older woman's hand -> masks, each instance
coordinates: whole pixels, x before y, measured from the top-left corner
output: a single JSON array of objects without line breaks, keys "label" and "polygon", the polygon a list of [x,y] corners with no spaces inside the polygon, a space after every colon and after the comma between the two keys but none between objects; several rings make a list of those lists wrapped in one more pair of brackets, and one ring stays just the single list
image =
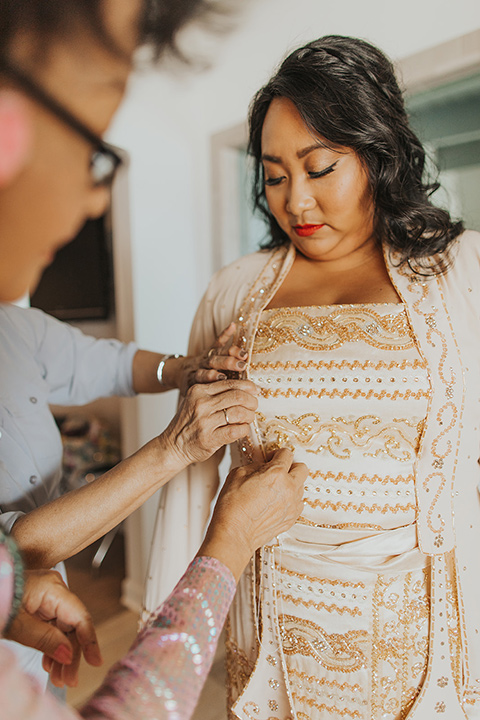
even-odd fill
[{"label": "older woman's hand", "polygon": [[228,327],[224,329],[212,346],[197,356],[190,356],[168,359],[165,365],[164,374],[166,384],[170,387],[178,387],[184,396],[191,386],[200,383],[211,383],[216,381],[238,376],[246,367],[247,352],[232,342],[237,326],[232,322]]},{"label": "older woman's hand", "polygon": [[69,590],[58,572],[49,570],[26,570],[25,575],[25,585],[21,609],[9,628],[7,638],[44,652],[43,667],[50,675],[52,683],[57,686],[73,686],[77,685],[79,664],[82,653],[88,663],[94,666],[102,665],[102,661],[92,620],[90,615],[80,599]]},{"label": "older woman's hand", "polygon": [[249,425],[254,419],[258,403],[257,399],[258,389],[250,380],[222,380],[208,384],[198,384],[191,387],[187,392],[174,418],[165,431],[158,438],[165,457],[173,460],[175,472],[192,463],[206,460],[220,448],[245,436],[249,430]]},{"label": "older woman's hand", "polygon": [[251,465],[238,468],[231,471],[220,494],[203,544],[198,554],[216,557],[230,569],[237,580],[256,549],[290,528],[303,511],[304,483],[308,474],[308,467],[302,463],[293,463],[293,452],[288,449],[282,449],[275,452],[271,460],[260,466]]}]

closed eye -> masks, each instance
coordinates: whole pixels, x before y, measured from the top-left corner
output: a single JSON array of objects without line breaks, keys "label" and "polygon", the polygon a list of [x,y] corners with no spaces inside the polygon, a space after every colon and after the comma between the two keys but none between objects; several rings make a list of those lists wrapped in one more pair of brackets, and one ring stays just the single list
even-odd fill
[{"label": "closed eye", "polygon": [[322,170],[317,172],[310,172],[308,173],[309,177],[314,178],[312,179],[323,177],[333,172],[338,161],[337,161],[333,163],[333,164]]},{"label": "closed eye", "polygon": [[[316,172],[312,171],[307,173],[311,179],[315,179],[323,177],[333,172],[338,161],[335,161],[334,163],[320,171]],[[267,186],[275,186],[280,184],[285,178],[284,176],[273,178],[265,178],[264,183]]]},{"label": "closed eye", "polygon": [[280,183],[284,178],[282,175],[281,177],[275,178],[265,178],[264,183],[265,185],[270,186],[274,186],[280,184]]}]

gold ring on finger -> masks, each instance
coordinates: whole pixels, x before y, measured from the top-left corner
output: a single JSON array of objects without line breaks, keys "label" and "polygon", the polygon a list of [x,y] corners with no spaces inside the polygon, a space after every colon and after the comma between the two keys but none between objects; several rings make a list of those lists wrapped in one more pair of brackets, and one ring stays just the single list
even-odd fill
[{"label": "gold ring on finger", "polygon": [[208,351],[207,356],[209,358],[210,358],[215,354],[216,350],[216,348],[212,348]]},{"label": "gold ring on finger", "polygon": [[229,422],[227,411],[226,409],[223,409],[223,411],[225,418],[226,423],[227,425],[231,424]]}]

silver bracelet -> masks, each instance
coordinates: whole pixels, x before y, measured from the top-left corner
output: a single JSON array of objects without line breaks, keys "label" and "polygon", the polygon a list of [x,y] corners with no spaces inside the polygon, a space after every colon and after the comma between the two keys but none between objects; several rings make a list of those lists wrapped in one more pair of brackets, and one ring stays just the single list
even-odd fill
[{"label": "silver bracelet", "polygon": [[166,355],[163,355],[158,365],[157,370],[157,379],[160,385],[166,387],[163,378],[163,372],[165,364],[169,359],[183,357],[183,355],[179,354],[170,354]]}]

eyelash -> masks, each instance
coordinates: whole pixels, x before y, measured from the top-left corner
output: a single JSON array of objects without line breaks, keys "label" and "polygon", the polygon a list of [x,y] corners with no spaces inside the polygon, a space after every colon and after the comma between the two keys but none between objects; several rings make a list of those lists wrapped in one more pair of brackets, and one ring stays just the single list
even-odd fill
[{"label": "eyelash", "polygon": [[[338,161],[324,169],[318,172],[308,172],[309,177],[313,179],[317,179],[325,176],[333,172]],[[284,177],[278,178],[265,178],[264,184],[267,186],[274,186],[279,185],[283,178]]]}]

